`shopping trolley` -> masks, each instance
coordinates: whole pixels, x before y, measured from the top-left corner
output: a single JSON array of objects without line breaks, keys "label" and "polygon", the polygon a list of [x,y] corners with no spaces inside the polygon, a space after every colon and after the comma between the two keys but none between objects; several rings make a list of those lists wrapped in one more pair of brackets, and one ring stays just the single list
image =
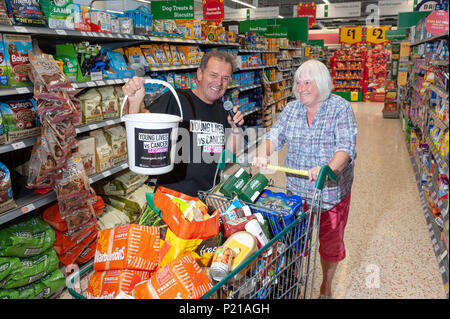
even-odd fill
[{"label": "shopping trolley", "polygon": [[[252,211],[261,213],[268,220],[273,237],[269,242],[256,251],[224,278],[216,283],[202,298],[233,299],[301,299],[312,298],[314,285],[319,234],[320,216],[322,208],[322,191],[327,179],[336,180],[336,174],[327,166],[322,166],[313,193],[309,194],[299,190],[288,189],[274,185],[272,180],[267,187],[279,192],[290,192],[300,196],[309,203],[307,210],[300,209],[294,219],[288,223],[283,212],[266,208],[257,203],[242,203],[249,206]],[[232,199],[217,193],[223,182],[223,173],[225,166],[222,161],[218,166],[218,171],[221,171],[221,183],[206,192],[199,192],[199,198],[210,208],[222,212],[228,207]],[[269,165],[268,168],[296,174],[305,177],[309,176],[307,171]],[[232,156],[232,161],[236,163],[236,159]]]},{"label": "shopping trolley", "polygon": [[[274,185],[272,180],[266,188],[285,193],[289,191],[300,196],[309,203],[307,210],[300,209],[292,222],[288,223],[281,212],[261,206],[256,203],[245,203],[255,212],[261,213],[268,220],[273,238],[266,244],[257,250],[223,279],[216,283],[202,298],[233,299],[301,299],[312,298],[314,285],[319,234],[320,214],[322,207],[322,190],[327,179],[336,180],[336,174],[327,166],[323,166],[320,171],[313,194],[309,194],[299,190],[288,189]],[[199,197],[210,209],[222,212],[228,207],[232,199],[217,193],[224,180],[223,176],[226,165],[224,157],[218,164],[216,175],[221,172],[221,183],[204,192],[199,192]],[[78,288],[74,287],[74,283],[79,282],[81,275],[93,273],[93,260],[80,270],[67,278],[69,292],[74,298],[84,299],[85,287]],[[297,174],[303,176],[307,176],[307,171],[295,170],[273,166],[267,166],[271,168]],[[232,161],[236,164],[236,159],[233,155]]]}]

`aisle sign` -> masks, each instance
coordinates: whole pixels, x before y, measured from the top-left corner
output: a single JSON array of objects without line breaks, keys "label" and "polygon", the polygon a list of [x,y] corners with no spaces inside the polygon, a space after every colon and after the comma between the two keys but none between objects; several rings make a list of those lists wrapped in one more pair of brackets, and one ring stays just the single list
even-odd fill
[{"label": "aisle sign", "polygon": [[358,26],[354,27],[341,27],[340,30],[340,41],[341,43],[352,44],[360,43],[362,40],[362,28],[361,26]]},{"label": "aisle sign", "polygon": [[425,21],[425,26],[427,31],[433,35],[439,35],[443,34],[449,30],[449,14],[447,11],[441,10],[436,10],[431,13],[428,16]]},{"label": "aisle sign", "polygon": [[297,6],[297,17],[308,17],[308,27],[311,28],[314,24],[315,26],[316,18],[316,4],[314,3],[299,3]]},{"label": "aisle sign", "polygon": [[223,20],[224,18],[224,4],[223,0],[204,0],[202,1],[203,9],[203,19],[206,20]]},{"label": "aisle sign", "polygon": [[366,42],[373,44],[379,44],[384,43],[388,41],[385,36],[386,35],[386,31],[390,29],[390,27],[389,26],[386,26],[382,27],[367,27],[366,36]]},{"label": "aisle sign", "polygon": [[154,20],[171,19],[194,19],[194,0],[179,0],[177,1],[152,1],[150,5],[151,5],[151,11]]}]

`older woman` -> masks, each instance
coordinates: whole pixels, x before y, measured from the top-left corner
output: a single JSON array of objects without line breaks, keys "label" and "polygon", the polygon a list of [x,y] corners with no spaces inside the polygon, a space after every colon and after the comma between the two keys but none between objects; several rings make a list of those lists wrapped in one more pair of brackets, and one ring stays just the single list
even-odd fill
[{"label": "older woman", "polygon": [[350,204],[350,193],[353,181],[353,173],[357,128],[354,114],[349,102],[338,96],[331,93],[332,87],[332,80],[326,65],[316,60],[308,60],[297,69],[294,76],[293,90],[296,100],[289,103],[284,109],[277,122],[265,136],[263,142],[257,151],[257,156],[254,160],[254,165],[262,169],[267,165],[269,156],[275,151],[280,151],[285,144],[288,150],[285,162],[286,167],[308,170],[309,179],[302,178],[295,175],[287,175],[287,188],[300,190],[311,194],[314,189],[314,183],[322,166],[327,164],[338,176],[336,183],[327,183],[322,193],[324,203],[319,230],[319,249],[323,274],[323,280],[320,289],[320,298],[330,298],[332,281],[339,261],[345,259],[345,250],[343,238]]}]

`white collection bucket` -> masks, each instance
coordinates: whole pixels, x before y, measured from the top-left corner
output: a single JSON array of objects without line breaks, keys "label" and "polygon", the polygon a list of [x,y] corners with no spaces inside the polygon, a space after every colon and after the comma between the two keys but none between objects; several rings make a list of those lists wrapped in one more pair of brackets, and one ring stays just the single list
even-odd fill
[{"label": "white collection bucket", "polygon": [[172,86],[168,83],[160,80],[146,79],[144,83],[151,83],[160,84],[168,88],[175,97],[179,107],[181,117],[179,116],[161,113],[146,113],[128,114],[123,116],[123,109],[129,96],[125,95],[121,108],[120,114],[121,120],[125,122],[127,137],[128,159],[129,169],[137,174],[150,175],[160,175],[171,171],[174,167],[176,144],[178,133],[178,123],[183,120],[183,115],[180,101],[176,92]]}]

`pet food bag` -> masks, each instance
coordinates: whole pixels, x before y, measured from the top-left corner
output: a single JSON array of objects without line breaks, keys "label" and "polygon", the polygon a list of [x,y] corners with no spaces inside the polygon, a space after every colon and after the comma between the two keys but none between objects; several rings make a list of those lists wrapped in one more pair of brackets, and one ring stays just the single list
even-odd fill
[{"label": "pet food bag", "polygon": [[3,34],[4,47],[6,52],[5,59],[7,63],[7,69],[9,85],[12,87],[28,86],[32,85],[31,81],[29,80],[28,73],[30,71],[29,54],[32,50],[32,43],[30,35],[14,34]]},{"label": "pet food bag", "polygon": [[160,242],[159,228],[132,224],[128,224],[114,228],[100,231],[98,235],[96,250],[94,262],[94,270],[99,271],[114,269],[128,269],[152,271],[157,267],[158,263],[159,248]]},{"label": "pet food bag", "polygon": [[17,207],[17,206],[13,198],[13,194],[12,190],[10,172],[8,168],[3,164],[0,161],[0,213],[11,209]]},{"label": "pet food bag", "polygon": [[115,165],[124,161],[128,158],[127,143],[127,139],[125,127],[119,124],[114,126],[104,129],[104,134],[106,139],[108,143],[111,147],[113,152],[113,161],[114,165]]},{"label": "pet food bag", "polygon": [[101,94],[95,89],[90,89],[84,93],[77,96],[77,97],[81,104],[82,108],[82,123],[86,124],[103,120],[102,106],[101,102],[102,98]]},{"label": "pet food bag", "polygon": [[39,135],[40,131],[38,119],[36,115],[36,101],[33,99],[25,99],[21,100],[12,100],[4,102],[0,102],[0,108],[3,118],[3,127],[6,134],[8,143],[29,137]]},{"label": "pet food bag", "polygon": [[19,268],[21,264],[20,259],[17,257],[0,257],[0,286],[1,288],[1,283],[3,279],[7,277],[13,270]]},{"label": "pet food bag", "polygon": [[9,86],[8,75],[7,65],[5,48],[3,42],[3,37],[4,36],[0,35],[0,88],[4,88]]},{"label": "pet food bag", "polygon": [[73,0],[40,0],[41,8],[45,15],[47,22],[49,28],[56,29],[65,29],[74,30],[74,9]]},{"label": "pet food bag", "polygon": [[198,299],[211,289],[212,286],[208,278],[194,259],[188,253],[178,258],[162,268],[153,273],[150,280],[141,282],[135,286],[131,296],[137,299]]},{"label": "pet food bag", "polygon": [[148,175],[143,175],[135,173],[129,170],[125,170],[115,174],[108,180],[102,180],[94,184],[94,188],[97,194],[108,195],[126,196],[134,191],[146,182],[148,178]]},{"label": "pet food bag", "polygon": [[38,255],[52,246],[55,241],[55,232],[50,226],[50,225],[38,218],[34,217],[27,220],[11,225],[0,230],[0,256],[10,256],[25,257]]},{"label": "pet food bag", "polygon": [[96,173],[96,158],[95,137],[91,136],[83,136],[78,138],[78,155],[82,160],[85,172],[88,176]]},{"label": "pet food bag", "polygon": [[119,117],[119,107],[117,98],[115,95],[115,91],[113,86],[103,86],[105,87],[101,87],[97,88],[97,89],[101,96],[101,104],[103,116],[104,119],[115,118]]},{"label": "pet food bag", "polygon": [[150,276],[148,271],[141,271],[125,269],[120,270],[111,270],[98,272],[94,272],[90,277],[87,292],[87,299],[113,299],[121,292],[129,295],[137,283],[148,280]]},{"label": "pet food bag", "polygon": [[95,137],[96,147],[96,168],[98,173],[99,173],[110,168],[114,165],[113,158],[113,152],[105,137],[102,129],[89,132],[89,135]]},{"label": "pet food bag", "polygon": [[38,0],[6,0],[7,4],[9,13],[15,25],[45,26],[45,19]]},{"label": "pet food bag", "polygon": [[124,212],[133,220],[139,216],[144,211],[147,204],[146,201],[146,193],[153,193],[153,187],[143,184],[130,194],[123,196],[110,195],[105,198],[105,201],[116,208]]}]

